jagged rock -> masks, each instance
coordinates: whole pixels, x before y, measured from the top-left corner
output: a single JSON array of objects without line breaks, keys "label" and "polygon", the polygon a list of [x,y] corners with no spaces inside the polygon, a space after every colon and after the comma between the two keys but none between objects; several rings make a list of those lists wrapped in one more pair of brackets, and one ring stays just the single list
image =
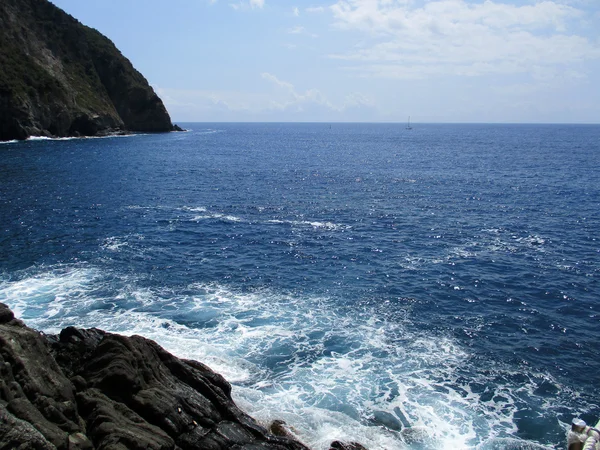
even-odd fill
[{"label": "jagged rock", "polygon": [[281,420],[274,420],[269,427],[269,431],[273,434],[277,436],[285,437],[293,440],[297,440],[296,434],[296,430],[288,425],[285,421]]},{"label": "jagged rock", "polygon": [[78,394],[77,399],[81,414],[88,426],[87,433],[98,449],[105,448],[112,448],[118,446],[131,450],[156,449],[171,449],[175,448],[174,440],[166,433],[158,427],[150,424],[124,404],[113,401],[96,389],[89,389]]},{"label": "jagged rock", "polygon": [[14,415],[10,414],[2,404],[0,404],[0,450],[56,450],[56,447],[52,444],[35,428],[29,423],[23,420],[17,419]]},{"label": "jagged rock", "polygon": [[367,450],[365,447],[358,443],[354,442],[347,443],[339,441],[333,441],[330,445],[330,450]]},{"label": "jagged rock", "polygon": [[13,316],[7,306],[0,303],[0,432],[0,450],[17,448],[87,450],[161,449],[178,450],[208,449],[271,450],[308,450],[291,436],[275,436],[238,408],[231,398],[231,386],[223,377],[201,363],[177,358],[152,341],[139,336],[126,337],[94,329],[83,330],[70,327],[63,330],[59,336],[45,336],[27,327]]},{"label": "jagged rock", "polygon": [[69,440],[68,445],[68,450],[93,450],[93,445],[89,439],[82,433],[79,432],[69,435],[68,440]]},{"label": "jagged rock", "polygon": [[[8,412],[16,418],[29,422],[51,443],[57,448],[66,448],[68,433],[83,431],[83,423],[77,413],[74,388],[50,354],[48,344],[44,337],[37,332],[27,327],[20,321],[14,319],[0,324],[0,401],[5,405]],[[5,305],[0,304],[0,316],[6,317],[10,316]]]},{"label": "jagged rock", "polygon": [[91,136],[128,131],[159,132],[170,131],[174,129],[165,107],[147,81],[118,50],[111,41],[95,30],[85,26],[46,0],[1,0],[0,8],[0,140],[24,139],[30,136]]},{"label": "jagged rock", "polygon": [[9,322],[14,319],[14,315],[12,311],[2,304],[5,307],[0,307],[0,324]]}]

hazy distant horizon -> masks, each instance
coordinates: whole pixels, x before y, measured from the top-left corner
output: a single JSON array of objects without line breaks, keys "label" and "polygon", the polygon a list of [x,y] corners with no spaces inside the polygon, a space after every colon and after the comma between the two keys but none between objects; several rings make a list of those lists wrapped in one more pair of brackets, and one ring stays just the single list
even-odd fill
[{"label": "hazy distant horizon", "polygon": [[183,0],[167,7],[159,0],[145,0],[143,7],[135,0],[105,0],[101,2],[82,2],[78,0],[52,0],[57,6],[106,35],[150,82],[176,121],[261,122],[404,122],[409,115],[422,123],[598,123],[600,119],[600,90],[597,83],[600,70],[600,2],[594,0],[315,0],[309,3],[277,0]]},{"label": "hazy distant horizon", "polygon": [[[209,124],[219,123],[228,124],[279,124],[368,124],[384,124],[389,125],[394,124],[406,126],[407,121],[402,122],[386,121],[315,121],[308,120],[304,121],[250,121],[226,121],[210,120],[204,121],[180,120],[172,119],[172,123]],[[411,127],[418,125],[516,125],[520,126],[535,125],[579,125],[600,126],[600,122],[565,122],[561,123],[557,122],[471,122],[428,122],[414,121],[411,117]]]}]

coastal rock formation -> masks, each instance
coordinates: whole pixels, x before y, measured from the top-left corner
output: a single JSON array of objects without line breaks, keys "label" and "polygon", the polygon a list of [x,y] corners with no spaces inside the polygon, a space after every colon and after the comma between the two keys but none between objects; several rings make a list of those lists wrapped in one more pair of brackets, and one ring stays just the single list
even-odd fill
[{"label": "coastal rock formation", "polygon": [[0,303],[0,449],[76,450],[175,449],[189,450],[196,449],[218,450],[223,449],[256,450],[309,450],[291,436],[277,436],[269,432],[237,407],[231,399],[231,386],[223,377],[199,362],[176,358],[154,342],[139,336],[125,337],[94,329],[65,328],[58,336],[46,336],[28,327],[14,316],[7,306]]},{"label": "coastal rock formation", "polygon": [[23,139],[33,135],[52,136],[91,136],[129,131],[156,132],[172,131],[174,127],[162,102],[145,79],[119,51],[110,40],[94,29],[87,27],[46,0],[1,0],[0,5],[0,140]]}]

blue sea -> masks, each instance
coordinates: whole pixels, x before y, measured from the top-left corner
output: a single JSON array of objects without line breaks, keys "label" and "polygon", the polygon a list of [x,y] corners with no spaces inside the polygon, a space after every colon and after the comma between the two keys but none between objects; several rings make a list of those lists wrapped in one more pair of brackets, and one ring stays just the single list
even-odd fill
[{"label": "blue sea", "polygon": [[231,381],[235,401],[261,422],[284,419],[304,443],[319,450],[335,439],[356,440],[371,449],[518,449],[565,448],[565,432],[573,416],[595,423],[600,414],[600,125],[484,125],[414,124],[411,131],[398,124],[285,124],[189,123],[189,132],[91,139],[33,140],[0,144],[0,299],[31,326],[52,334],[69,325],[147,336],[178,356],[203,361]]}]

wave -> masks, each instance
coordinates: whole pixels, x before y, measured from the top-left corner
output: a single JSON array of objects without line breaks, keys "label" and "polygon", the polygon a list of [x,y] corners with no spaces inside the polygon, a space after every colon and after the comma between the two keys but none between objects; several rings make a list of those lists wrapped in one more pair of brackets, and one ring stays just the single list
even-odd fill
[{"label": "wave", "polygon": [[196,131],[192,130],[187,130],[190,131],[194,131],[195,134],[213,134],[225,132],[225,130],[219,129],[203,129],[205,130],[200,130]]},{"label": "wave", "polygon": [[409,448],[407,433],[417,434],[424,448],[473,448],[488,441],[482,448],[498,448],[488,443],[491,438],[516,435],[519,430],[517,412],[530,407],[556,421],[551,411],[564,406],[559,399],[542,398],[536,394],[540,385],[551,386],[553,392],[569,391],[544,374],[515,370],[496,361],[484,362],[451,337],[412,329],[409,311],[401,320],[390,312],[390,305],[349,305],[335,298],[279,292],[267,289],[245,292],[226,285],[195,283],[180,288],[146,287],[136,275],[111,273],[88,264],[33,268],[0,282],[0,300],[8,305],[31,326],[53,334],[66,326],[97,327],[116,333],[145,335],[180,357],[200,360],[225,376],[234,386],[233,395],[239,405],[265,424],[278,417],[293,426],[302,440],[314,449],[324,449],[333,439],[353,439],[372,449]]},{"label": "wave", "polygon": [[101,139],[122,138],[126,138],[139,136],[142,134],[136,133],[132,133],[130,134],[111,134],[104,136],[81,136],[57,137],[35,136],[31,136],[26,139],[26,141],[67,141],[74,140]]},{"label": "wave", "polygon": [[[245,217],[221,211],[215,211],[203,206],[185,206],[177,208],[171,208],[163,206],[153,206],[131,205],[126,209],[137,210],[166,212],[180,220],[180,212],[193,214],[183,219],[193,222],[197,222],[209,220],[218,220],[224,222],[251,224],[274,225],[283,225],[298,228],[306,228],[315,230],[336,231],[342,231],[351,229],[351,226],[330,221],[316,220],[306,220],[271,218],[253,217]],[[267,208],[261,207],[254,207],[262,215]]]},{"label": "wave", "polygon": [[198,222],[204,220],[213,220],[215,219],[227,222],[243,222],[243,220],[239,217],[232,215],[225,214],[213,212],[213,213],[197,215],[189,219],[194,222]]},{"label": "wave", "polygon": [[271,219],[273,220],[268,220],[264,223],[273,224],[277,224],[290,225],[296,227],[307,227],[312,228],[316,230],[320,229],[334,231],[350,229],[351,227],[347,225],[338,224],[328,221],[323,222],[323,221],[296,220],[291,220]]}]

